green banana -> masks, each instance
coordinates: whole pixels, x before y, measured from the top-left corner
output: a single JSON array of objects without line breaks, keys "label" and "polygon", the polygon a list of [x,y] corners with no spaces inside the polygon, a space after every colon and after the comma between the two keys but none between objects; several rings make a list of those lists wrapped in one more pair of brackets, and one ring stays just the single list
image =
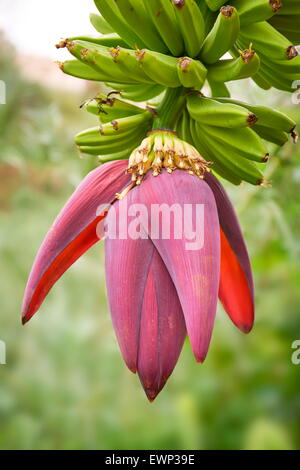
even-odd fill
[{"label": "green banana", "polygon": [[238,129],[225,129],[222,127],[216,127],[210,126],[215,136],[215,140],[218,141],[228,147],[237,151],[241,157],[258,162],[265,162],[268,158],[268,150],[264,143],[255,132],[251,129],[247,127]]},{"label": "green banana", "polygon": [[[296,13],[294,12],[290,14],[286,14],[286,16],[279,14],[273,17],[269,21],[269,23],[283,35],[293,44],[300,44],[300,32],[299,28],[300,20],[300,9]],[[299,8],[299,2],[296,7]],[[286,8],[283,7],[282,11]]]},{"label": "green banana", "polygon": [[140,83],[152,83],[152,81],[149,77],[140,66],[136,59],[136,51],[121,48],[120,46],[115,48],[110,48],[109,52],[113,58],[115,63],[119,66],[120,70],[122,70],[124,74],[132,76]]},{"label": "green banana", "polygon": [[278,69],[280,72],[280,74],[277,74],[284,80],[285,80],[290,83],[291,81],[298,80],[300,79],[300,71],[293,71],[293,66],[291,63],[291,67],[283,65],[282,68],[278,63],[274,62],[268,62],[270,63],[265,63],[263,64],[263,68],[267,70],[271,73],[278,73]]},{"label": "green banana", "polygon": [[182,131],[183,127],[181,126],[183,126],[182,121],[183,123],[183,113],[179,118],[174,126],[174,130],[180,138],[184,140],[182,136]]},{"label": "green banana", "polygon": [[184,44],[172,5],[171,6],[170,0],[152,0],[149,2],[147,2],[147,8],[149,12],[153,22],[157,29],[161,37],[169,50],[173,56],[179,56],[183,54],[184,50]]},{"label": "green banana", "polygon": [[293,15],[299,15],[300,13],[300,8],[299,1],[297,0],[283,0],[282,8],[280,11],[280,16]]},{"label": "green banana", "polygon": [[[105,155],[110,155],[117,154],[122,152],[128,158],[132,150],[140,144],[143,134],[139,133],[140,134],[134,133],[136,134],[131,134],[130,139],[129,137],[125,140],[121,140],[114,142],[107,143],[106,145],[94,146],[84,145],[78,146],[79,151],[83,154],[98,156]],[[143,127],[141,130],[145,130]]]},{"label": "green banana", "polygon": [[63,62],[56,62],[60,68],[65,74],[73,76],[79,78],[87,80],[95,81],[99,81],[99,82],[103,80],[103,75],[88,65],[85,64],[76,59],[74,60],[70,60]]},{"label": "green banana", "polygon": [[98,80],[102,81],[109,80],[116,80],[127,83],[136,83],[138,82],[122,72],[114,62],[112,56],[108,53],[109,49],[103,46],[100,46],[82,41],[72,41],[66,40],[65,45],[71,54],[88,67],[93,68],[98,75]]},{"label": "green banana", "polygon": [[123,38],[126,43],[131,47],[135,47],[138,44],[142,49],[145,45],[141,40],[129,26],[120,13],[118,8],[114,1],[110,0],[94,0],[96,6],[103,17],[118,35]]},{"label": "green banana", "polygon": [[196,2],[202,14],[204,20],[205,26],[205,34],[204,36],[206,37],[210,30],[211,30],[216,19],[217,13],[212,12],[208,7],[204,0],[196,0]]},{"label": "green banana", "polygon": [[266,80],[263,78],[260,72],[258,72],[251,77],[254,82],[261,88],[265,90],[269,90],[270,89],[272,85]]},{"label": "green banana", "polygon": [[129,50],[123,50],[128,53],[126,57],[128,66],[128,68],[125,67],[123,62],[115,56],[115,49],[113,49],[83,41],[67,41],[66,46],[71,54],[84,63],[91,66],[97,71],[103,74],[103,78],[102,81],[112,81],[131,84],[134,83],[138,84],[142,81],[145,83],[151,83],[151,81],[137,66],[134,54]]},{"label": "green banana", "polygon": [[256,115],[252,113],[245,107],[235,104],[229,103],[223,103],[200,95],[192,94],[187,97],[187,106],[190,116],[198,122],[204,124],[220,127],[231,128],[237,128],[250,126],[256,123],[257,119]]},{"label": "green banana", "polygon": [[[274,53],[270,55],[271,48],[271,44],[268,44],[264,50],[262,43],[257,43],[257,49],[259,50],[261,61],[261,65],[258,76],[260,81],[263,80],[262,84],[268,83],[276,88],[291,92],[292,90],[292,81],[300,79],[299,57],[297,50],[294,46],[290,45],[287,47],[288,42],[287,38],[285,38],[267,23],[263,22],[252,25],[254,26],[260,25],[261,32],[266,29],[264,24],[267,24],[267,29],[270,27],[272,31],[275,31],[275,36],[281,40],[274,46]],[[236,44],[240,47],[244,47],[246,39],[243,39],[240,34]],[[265,86],[263,87],[266,89],[269,87]]]},{"label": "green banana", "polygon": [[116,154],[114,153],[122,152],[127,153],[128,149],[132,147],[136,148],[149,130],[149,124],[145,125],[140,125],[137,129],[133,129],[122,135],[117,136],[115,135],[111,136],[103,137],[104,140],[98,145],[94,145],[90,146],[90,152],[93,152],[93,146],[94,148],[94,155]]},{"label": "green banana", "polygon": [[288,92],[292,92],[292,82],[290,81],[288,82],[279,77],[275,77],[273,72],[268,71],[265,67],[261,72],[262,77],[272,85],[272,87],[276,88],[276,89]]},{"label": "green banana", "polygon": [[202,13],[197,4],[194,0],[171,0],[173,4],[177,20],[185,46],[185,51],[189,57],[193,58],[199,55],[205,35],[205,25]]},{"label": "green banana", "polygon": [[120,91],[122,98],[132,101],[137,102],[146,102],[154,98],[163,93],[164,87],[160,85],[155,84],[151,85],[134,85],[122,84],[118,83],[106,82],[107,86],[113,90]]},{"label": "green banana", "polygon": [[[290,30],[288,29],[296,31],[298,27],[299,30],[299,24],[300,8],[299,10],[296,14],[296,12],[290,14],[284,15],[279,14],[273,17],[269,20],[269,23],[275,24],[276,26],[284,28]],[[299,8],[299,3],[298,6]]]},{"label": "green banana", "polygon": [[300,55],[295,56],[292,60],[278,60],[275,58],[270,59],[262,53],[261,52],[260,57],[263,63],[270,66],[278,68],[280,72],[280,74],[286,75],[295,75],[294,79],[295,78],[300,78]]},{"label": "green banana", "polygon": [[118,134],[120,135],[132,130],[134,131],[140,126],[144,125],[149,125],[153,119],[153,115],[150,111],[146,110],[146,111],[122,118],[113,121],[109,123],[104,124],[101,128],[101,136],[114,135]]},{"label": "green banana", "polygon": [[207,161],[211,161],[213,164],[211,168],[213,172],[215,172],[220,176],[235,185],[241,184],[242,180],[236,173],[235,167],[229,168],[225,165],[223,160],[219,153],[214,151],[207,137],[196,122],[191,119],[190,122],[190,130],[194,145],[200,153]]},{"label": "green banana", "polygon": [[240,19],[240,21],[242,26],[267,20],[273,16],[279,11],[282,6],[281,0],[231,0],[231,5],[237,9]]},{"label": "green banana", "polygon": [[88,129],[76,135],[75,141],[77,145],[101,145],[101,141],[105,143],[110,139],[105,138],[108,136],[114,136],[114,138],[118,137],[122,138],[132,132],[135,132],[136,128],[142,125],[150,122],[153,117],[149,112],[144,112],[144,113],[131,116],[117,120],[104,124],[99,127]]},{"label": "green banana", "polygon": [[[134,149],[153,126],[174,128],[182,139],[197,147],[206,158],[215,162],[212,170],[237,185],[243,180],[253,184],[263,184],[263,176],[258,165],[253,162],[263,163],[268,160],[267,141],[280,146],[288,140],[288,133],[295,137],[293,120],[281,113],[263,106],[251,105],[231,99],[225,82],[251,77],[261,86],[267,89],[272,85],[280,89],[291,91],[293,80],[300,79],[300,58],[289,37],[299,37],[300,0],[283,0],[282,9],[280,0],[233,0],[232,5],[226,7],[224,0],[154,0],[147,2],[140,0],[94,0],[102,16],[93,13],[89,18],[97,31],[105,36],[97,38],[82,36],[63,41],[59,47],[66,46],[76,59],[59,64],[65,73],[85,79],[106,82],[117,94],[100,95],[85,103],[86,110],[100,118],[100,126],[86,130],[76,136],[76,142],[81,152],[92,155],[100,155],[101,162],[128,157],[129,149]],[[140,107],[127,102],[123,98],[138,102],[155,98],[160,108]],[[199,91],[207,78],[214,98],[204,97]],[[232,54],[232,59],[222,61],[222,56],[229,50]],[[289,36],[282,35],[281,31],[289,31]],[[181,96],[176,88],[182,88]]]},{"label": "green banana", "polygon": [[125,41],[119,36],[115,34],[109,34],[103,36],[99,38],[89,37],[91,36],[76,36],[68,38],[68,41],[78,41],[76,40],[87,42],[91,44],[93,44],[108,47],[128,47]]},{"label": "green banana", "polygon": [[[259,136],[251,128],[229,129],[225,129],[221,127],[207,126],[214,137],[215,141],[218,142],[229,150],[236,153],[244,159],[260,162],[264,162],[268,160],[268,150]],[[201,122],[201,128],[203,125]]]},{"label": "green banana", "polygon": [[120,148],[110,153],[109,149],[104,152],[102,148],[92,147],[78,147],[78,151],[79,151],[82,158],[85,156],[93,156],[98,157],[98,162],[103,163],[110,161],[124,159],[128,159],[133,150],[139,145],[140,141],[135,140],[127,145],[126,147]]},{"label": "green banana", "polygon": [[221,8],[220,12],[213,27],[205,39],[200,53],[200,57],[203,62],[209,64],[213,64],[225,54],[234,44],[237,39],[240,29],[240,23],[239,16],[236,9],[231,6],[226,6]]},{"label": "green banana", "polygon": [[224,82],[215,82],[211,80],[208,80],[208,82],[211,92],[211,96],[213,97],[215,96],[230,97],[230,92]]},{"label": "green banana", "polygon": [[[240,149],[238,148],[234,148],[215,138],[215,133],[216,129],[220,130],[222,128],[215,128],[208,126],[198,124],[201,133],[206,135],[206,139],[210,142],[210,145],[216,155],[217,153],[220,159],[221,158],[224,165],[236,175],[240,177],[241,179],[254,185],[261,185],[264,180],[263,175],[254,162],[250,161],[246,158],[241,158]],[[251,132],[251,129],[243,129],[244,132],[246,130]],[[254,135],[256,133],[252,131]],[[267,161],[265,157],[265,161]]]},{"label": "green banana", "polygon": [[98,32],[101,34],[110,34],[114,33],[113,29],[105,19],[100,15],[93,13],[91,13],[90,16],[90,21],[92,25],[96,30]]},{"label": "green banana", "polygon": [[114,121],[119,119],[124,118],[145,112],[145,109],[142,108],[117,98],[114,98],[112,94],[107,96],[103,95],[100,95],[84,104],[85,108],[88,112],[92,114],[97,115],[102,123],[106,123]]},{"label": "green banana", "polygon": [[119,145],[131,139],[133,133],[132,129],[125,131],[127,132],[117,133],[115,130],[115,134],[102,136],[102,130],[104,126],[109,124],[103,124],[105,125],[96,128],[92,128],[81,132],[75,136],[75,142],[77,146],[82,147],[84,146],[100,148],[107,148],[112,151],[114,147]]},{"label": "green banana", "polygon": [[281,34],[267,22],[263,21],[264,22],[254,23],[249,25],[245,25],[241,30],[239,38],[245,43],[249,43],[249,39],[254,45],[255,49],[259,52],[261,52],[271,60],[275,59],[278,60],[290,60],[297,56],[298,54],[295,48],[291,45],[289,40]]},{"label": "green banana", "polygon": [[[281,28],[277,28],[277,26],[272,22],[270,22],[280,33],[289,39],[289,41],[293,44],[297,44],[297,46],[300,42],[300,33],[299,29],[297,30],[293,30]],[[297,17],[299,22],[300,24],[300,16]]]},{"label": "green banana", "polygon": [[97,141],[97,136],[86,136],[78,134],[76,137],[76,143],[78,147],[82,153],[87,153],[91,155],[101,155],[112,154],[117,153],[122,151],[126,152],[129,147],[135,145],[136,147],[140,143],[141,139],[147,131],[148,127],[144,125],[137,129],[131,130],[121,135],[101,136],[99,130],[97,135],[101,137]]},{"label": "green banana", "polygon": [[266,127],[257,124],[253,126],[253,130],[262,138],[267,141],[277,145],[279,146],[283,146],[288,140],[288,136],[286,132],[274,128],[268,127]]},{"label": "green banana", "polygon": [[207,74],[207,70],[202,63],[198,60],[191,59],[187,57],[183,57],[178,59],[177,63],[177,67],[179,79],[182,85],[187,88],[197,88],[201,89],[203,87]]},{"label": "green banana", "polygon": [[224,0],[205,0],[205,1],[207,5],[211,11],[215,11],[219,10],[222,5],[224,4]]},{"label": "green banana", "polygon": [[291,74],[286,74],[271,63],[263,63],[263,64],[260,70],[260,73],[264,79],[268,81],[272,86],[278,89],[285,91],[292,92],[293,90],[292,86],[294,81],[299,79],[299,76],[296,75],[295,77]]},{"label": "green banana", "polygon": [[[283,29],[279,31],[283,34],[283,35],[287,37],[292,44],[299,45],[300,41],[300,31],[287,31]],[[300,22],[300,16],[298,16],[299,24]]]},{"label": "green banana", "polygon": [[[144,4],[143,0],[114,0],[114,1],[118,8],[120,13],[124,19],[134,32],[138,35],[141,40],[146,46],[147,48],[155,50],[162,53],[168,53],[168,49],[158,33],[152,21],[149,21],[147,10]],[[138,46],[141,43],[137,43]]]},{"label": "green banana", "polygon": [[[281,77],[283,68],[281,64],[279,69],[277,66],[276,73],[268,71],[268,66],[273,64],[270,60],[266,60],[263,54],[261,54],[260,57],[261,58],[259,71],[253,75],[251,77],[256,84],[260,87],[265,90],[269,90],[273,86],[276,88],[291,91],[291,82],[292,78],[289,76],[289,82]],[[239,37],[236,45],[229,51],[233,57],[239,57],[238,45],[240,48],[244,48],[246,43],[242,42]],[[285,60],[283,64],[287,64],[291,62]]]},{"label": "green banana", "polygon": [[284,132],[289,133],[293,132],[296,126],[296,122],[292,119],[283,113],[273,108],[257,105],[250,105],[241,101],[225,98],[217,98],[215,99],[223,103],[229,103],[241,106],[248,109],[252,113],[256,115],[258,119],[258,124],[261,126],[268,127],[284,131]]},{"label": "green banana", "polygon": [[137,50],[136,55],[138,61],[141,67],[151,80],[162,86],[173,88],[179,87],[181,84],[178,74],[177,69],[177,59],[161,53],[144,49],[142,50]]},{"label": "green banana", "polygon": [[260,65],[260,60],[256,52],[252,50],[251,45],[250,48],[240,52],[240,57],[235,59],[231,59],[221,60],[215,64],[208,67],[208,80],[211,80],[215,82],[224,82],[246,78],[250,77],[256,73],[259,69]]},{"label": "green banana", "polygon": [[186,142],[194,146],[193,140],[191,135],[190,126],[190,117],[188,112],[186,108],[185,108],[182,113],[176,125],[176,126],[175,130],[179,137]]},{"label": "green banana", "polygon": [[191,144],[191,145],[195,145],[194,144],[190,129],[190,116],[186,108],[185,108],[182,114],[180,124],[178,130],[179,136],[185,141]]}]

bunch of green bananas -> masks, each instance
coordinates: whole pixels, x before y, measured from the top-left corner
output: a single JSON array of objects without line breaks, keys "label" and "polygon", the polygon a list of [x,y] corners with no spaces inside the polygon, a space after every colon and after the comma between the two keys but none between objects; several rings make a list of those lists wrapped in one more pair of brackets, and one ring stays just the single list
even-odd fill
[{"label": "bunch of green bananas", "polygon": [[[296,141],[295,122],[285,115],[267,107],[250,105],[231,99],[226,83],[251,77],[263,90],[272,87],[282,90],[293,91],[293,82],[300,79],[300,59],[296,45],[300,40],[300,0],[232,0],[230,6],[222,0],[119,0],[94,0],[100,14],[91,14],[90,20],[98,33],[98,37],[79,36],[66,39],[58,44],[58,48],[66,47],[75,59],[58,64],[64,73],[83,79],[104,82],[108,89],[108,95],[99,95],[85,103],[85,108],[100,118],[99,126],[80,133],[76,136],[76,143],[81,153],[99,156],[101,162],[128,157],[151,129],[175,129],[180,138],[195,146],[205,158],[213,163],[211,170],[235,184],[246,181],[252,184],[264,184],[262,169],[269,158],[267,142],[280,146],[287,142],[290,133]],[[207,79],[211,92],[211,97],[204,96],[201,91]]]},{"label": "bunch of green bananas", "polygon": [[280,10],[277,15],[269,19],[269,23],[283,35],[293,44],[300,44],[300,2],[297,0],[285,0]]},{"label": "bunch of green bananas", "polygon": [[75,141],[79,148],[82,154],[93,155],[98,156],[101,163],[117,159],[121,159],[128,158],[128,153],[138,146],[140,142],[148,131],[151,130],[154,113],[149,106],[148,109],[136,106],[125,101],[115,98],[111,94],[111,97],[99,96],[85,104],[87,111],[100,117],[100,125],[94,128],[88,129],[80,133],[75,137]]}]

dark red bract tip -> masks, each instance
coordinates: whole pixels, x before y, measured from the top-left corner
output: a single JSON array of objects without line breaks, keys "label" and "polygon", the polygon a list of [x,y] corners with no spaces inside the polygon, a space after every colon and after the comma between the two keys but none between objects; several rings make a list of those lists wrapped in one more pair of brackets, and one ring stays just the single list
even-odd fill
[{"label": "dark red bract tip", "polygon": [[243,333],[248,334],[252,331],[253,327],[253,324],[249,325],[245,324],[241,325],[240,324],[240,328]]},{"label": "dark red bract tip", "polygon": [[153,403],[157,396],[159,392],[154,390],[145,390],[145,392],[149,402],[152,403]]},{"label": "dark red bract tip", "polygon": [[195,356],[196,362],[201,364],[204,363],[204,362],[206,358],[206,354],[203,356]]}]

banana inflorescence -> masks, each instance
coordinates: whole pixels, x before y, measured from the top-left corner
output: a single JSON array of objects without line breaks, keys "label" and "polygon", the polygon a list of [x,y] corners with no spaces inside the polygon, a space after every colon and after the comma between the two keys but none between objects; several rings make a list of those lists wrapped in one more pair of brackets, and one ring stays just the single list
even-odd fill
[{"label": "banana inflorescence", "polygon": [[[74,59],[57,63],[64,73],[83,79],[104,83],[107,91],[87,101],[82,107],[99,118],[98,126],[79,133],[76,137],[76,143],[81,153],[98,156],[101,162],[130,157],[129,168],[134,182],[138,184],[150,168],[156,175],[165,167],[170,173],[179,167],[201,177],[205,171],[209,171],[207,161],[211,162],[211,170],[236,185],[244,181],[254,184],[266,184],[262,171],[273,145],[283,146],[290,137],[296,142],[295,122],[283,113],[264,106],[248,104],[231,98],[227,82],[249,78],[266,91],[272,87],[291,92],[300,78],[300,58],[297,46],[300,42],[300,0],[232,0],[229,5],[222,0],[121,0],[94,0],[99,13],[92,13],[89,18],[99,36],[73,36],[60,42],[58,48],[67,48]],[[212,96],[203,93],[203,88],[207,80]]]}]

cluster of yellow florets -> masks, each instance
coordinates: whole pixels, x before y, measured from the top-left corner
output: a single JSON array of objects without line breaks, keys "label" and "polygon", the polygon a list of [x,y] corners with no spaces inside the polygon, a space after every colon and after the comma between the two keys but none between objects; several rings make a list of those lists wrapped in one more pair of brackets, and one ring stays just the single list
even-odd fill
[{"label": "cluster of yellow florets", "polygon": [[133,151],[129,159],[128,172],[132,174],[132,180],[136,185],[140,184],[145,174],[150,170],[153,172],[153,176],[158,176],[162,169],[166,169],[168,173],[172,173],[174,170],[179,169],[187,171],[191,174],[203,178],[205,171],[209,171],[210,162],[206,161],[193,146],[178,138],[176,133],[168,130],[164,131],[153,131],[144,139],[139,147]]}]

